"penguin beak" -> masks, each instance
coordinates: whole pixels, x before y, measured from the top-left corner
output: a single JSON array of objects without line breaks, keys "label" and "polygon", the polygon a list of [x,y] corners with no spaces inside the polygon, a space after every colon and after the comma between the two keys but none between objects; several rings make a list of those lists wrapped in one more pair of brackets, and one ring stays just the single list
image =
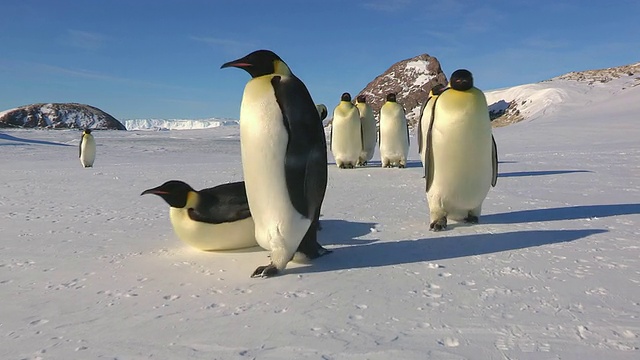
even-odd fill
[{"label": "penguin beak", "polygon": [[158,195],[160,196],[169,194],[169,192],[156,189],[157,188],[151,188],[153,189],[148,189],[144,191],[139,195],[141,196],[147,194],[153,194]]},{"label": "penguin beak", "polygon": [[252,64],[244,62],[242,62],[238,60],[234,60],[226,63],[221,66],[221,68],[234,67],[242,68],[251,67],[252,65]]}]

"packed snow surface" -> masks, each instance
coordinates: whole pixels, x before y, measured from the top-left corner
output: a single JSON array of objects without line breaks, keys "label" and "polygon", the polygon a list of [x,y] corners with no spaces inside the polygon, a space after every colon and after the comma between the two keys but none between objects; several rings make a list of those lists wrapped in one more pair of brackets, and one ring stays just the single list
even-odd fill
[{"label": "packed snow surface", "polygon": [[242,179],[238,125],[201,130],[167,131],[96,131],[97,157],[93,168],[82,169],[77,156],[78,131],[9,130],[0,132],[2,175],[0,229],[0,359],[227,359],[640,359],[640,129],[638,122],[640,86],[583,106],[565,107],[536,119],[494,130],[501,160],[498,183],[489,193],[478,225],[452,224],[445,232],[429,233],[425,186],[414,140],[408,169],[382,169],[378,160],[368,167],[340,171],[329,158],[329,183],[322,213],[319,241],[334,252],[306,264],[291,264],[281,276],[268,279],[249,278],[254,268],[268,263],[267,252],[257,249],[227,253],[199,252],[180,242],[171,230],[168,207],[158,196],[139,194],[170,179],[182,179],[197,189]]}]

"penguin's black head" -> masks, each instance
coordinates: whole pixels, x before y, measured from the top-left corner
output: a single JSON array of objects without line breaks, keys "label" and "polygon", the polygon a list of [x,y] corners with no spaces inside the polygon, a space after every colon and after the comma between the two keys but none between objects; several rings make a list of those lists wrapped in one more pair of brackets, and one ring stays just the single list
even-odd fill
[{"label": "penguin's black head", "polygon": [[386,97],[386,101],[391,102],[396,102],[396,94],[394,93],[388,93]]},{"label": "penguin's black head", "polygon": [[356,99],[358,103],[366,103],[366,95],[358,95]]},{"label": "penguin's black head", "polygon": [[84,129],[84,132],[82,133],[87,134],[91,134],[91,129]]},{"label": "penguin's black head", "polygon": [[347,92],[346,92],[341,95],[341,101],[346,101],[351,102],[351,95]]},{"label": "penguin's black head", "polygon": [[471,72],[465,69],[458,69],[452,73],[450,80],[451,88],[455,90],[462,91],[466,91],[470,89],[474,86],[473,83],[473,78]]},{"label": "penguin's black head", "polygon": [[249,73],[254,78],[266,75],[274,74],[291,75],[291,72],[289,68],[280,57],[270,50],[257,50],[239,59],[228,62],[222,65],[221,68],[234,67],[243,69]]},{"label": "penguin's black head", "polygon": [[141,195],[150,194],[154,194],[163,198],[171,207],[178,208],[185,208],[187,201],[188,192],[196,191],[191,186],[181,181],[175,180],[171,180],[155,188],[148,189],[142,192]]},{"label": "penguin's black head", "polygon": [[437,96],[441,94],[445,89],[445,86],[441,84],[436,84],[431,90],[432,95]]}]

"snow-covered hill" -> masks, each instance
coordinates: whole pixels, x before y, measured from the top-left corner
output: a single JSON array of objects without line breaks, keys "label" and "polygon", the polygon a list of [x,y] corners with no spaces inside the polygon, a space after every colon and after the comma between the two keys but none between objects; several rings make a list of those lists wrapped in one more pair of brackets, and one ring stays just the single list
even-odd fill
[{"label": "snow-covered hill", "polygon": [[[605,99],[612,99],[635,87],[640,84],[640,63],[598,70],[592,70],[568,73],[539,83],[522,85],[509,88],[490,91],[485,92],[491,113],[496,125],[502,126],[525,120],[534,120],[543,116],[562,111],[585,107],[592,103]],[[639,97],[636,101],[640,101]]]},{"label": "snow-covered hill", "polygon": [[124,124],[127,130],[184,130],[207,129],[213,128],[221,126],[234,125],[239,124],[238,120],[214,118],[209,118],[207,119],[129,119],[124,121]]},{"label": "snow-covered hill", "polygon": [[73,103],[38,103],[24,106],[0,112],[0,128],[38,128],[61,129],[71,128],[72,129],[86,129],[84,128],[104,130],[108,129],[121,130],[125,130],[125,126],[112,116],[98,108],[89,105]]}]

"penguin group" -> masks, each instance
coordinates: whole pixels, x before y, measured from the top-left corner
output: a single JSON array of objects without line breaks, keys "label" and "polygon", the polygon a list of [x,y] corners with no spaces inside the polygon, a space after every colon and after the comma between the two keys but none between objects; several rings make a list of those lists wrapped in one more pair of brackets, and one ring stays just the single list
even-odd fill
[{"label": "penguin group", "polygon": [[[381,167],[406,167],[410,139],[408,123],[404,108],[397,101],[397,94],[390,92],[380,110],[378,124],[365,95],[357,95],[355,105],[348,91],[342,94],[338,105],[334,108],[328,145],[325,135],[323,121],[329,115],[325,104],[315,104],[306,86],[279,56],[268,50],[257,50],[241,58],[222,64],[221,68],[240,68],[251,76],[245,87],[240,107],[240,149],[244,181],[233,182],[197,191],[184,182],[173,179],[141,193],[159,195],[170,207],[170,220],[175,233],[183,241],[198,249],[208,251],[231,250],[257,246],[269,251],[269,263],[255,268],[250,276],[266,278],[281,274],[290,261],[315,259],[331,252],[318,243],[319,217],[327,188],[328,174],[328,150],[332,152],[337,166],[342,169],[368,166],[379,143]],[[497,147],[493,138],[486,100],[482,91],[474,87],[472,74],[462,68],[454,72],[447,86],[434,86],[421,107],[417,132],[418,148],[424,171],[425,192],[429,208],[429,231],[446,230],[448,219],[470,223],[478,223],[483,202],[490,188],[497,183]],[[81,142],[81,160],[84,149]]]},{"label": "penguin group", "polygon": [[330,148],[337,166],[342,169],[366,166],[373,157],[377,143],[379,143],[382,167],[389,168],[395,166],[402,168],[406,167],[409,146],[410,140],[408,122],[405,115],[405,110],[396,100],[396,93],[387,94],[386,101],[380,110],[379,123],[379,131],[375,119],[373,110],[367,102],[366,94],[357,96],[355,106],[351,101],[351,95],[346,92],[341,95],[341,100],[334,110],[331,127]]}]

